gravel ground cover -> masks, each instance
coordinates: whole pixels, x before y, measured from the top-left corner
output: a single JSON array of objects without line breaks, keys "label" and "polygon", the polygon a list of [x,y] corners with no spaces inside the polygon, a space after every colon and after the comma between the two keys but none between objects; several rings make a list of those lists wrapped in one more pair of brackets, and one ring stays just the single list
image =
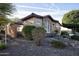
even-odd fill
[{"label": "gravel ground cover", "polygon": [[78,56],[79,54],[79,48],[69,47],[67,47],[63,49],[59,49],[51,47],[49,40],[51,38],[47,38],[44,40],[43,41],[41,46],[36,46],[34,42],[35,41],[24,40],[23,38],[19,38],[17,39],[10,39],[8,40],[8,44],[6,45],[8,45],[7,49],[1,50],[0,51],[0,56]]}]

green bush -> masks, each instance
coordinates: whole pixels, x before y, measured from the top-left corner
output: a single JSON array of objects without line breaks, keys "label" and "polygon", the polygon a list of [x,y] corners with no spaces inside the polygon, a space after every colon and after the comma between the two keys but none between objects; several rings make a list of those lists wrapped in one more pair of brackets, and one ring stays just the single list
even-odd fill
[{"label": "green bush", "polygon": [[52,40],[54,41],[51,42],[52,47],[59,48],[65,48],[66,46],[63,42],[59,41]]},{"label": "green bush", "polygon": [[61,31],[61,34],[64,38],[69,36],[69,33],[66,31]]},{"label": "green bush", "polygon": [[24,26],[23,31],[22,29],[22,33],[24,37],[25,38],[31,40],[32,40],[32,30],[36,27],[34,26]]},{"label": "green bush", "polygon": [[36,45],[40,46],[41,42],[41,39],[42,41],[45,37],[45,34],[46,32],[44,28],[40,27],[36,28],[32,31],[32,35],[34,42],[35,40]]},{"label": "green bush", "polygon": [[54,30],[55,33],[57,34],[59,31],[58,30]]},{"label": "green bush", "polygon": [[0,50],[7,48],[6,47],[6,45],[4,43],[0,42]]},{"label": "green bush", "polygon": [[2,36],[0,34],[0,40],[2,40]]},{"label": "green bush", "polygon": [[3,30],[2,29],[0,33],[5,34],[5,31]]},{"label": "green bush", "polygon": [[66,31],[61,31],[61,35],[68,35],[70,34]]},{"label": "green bush", "polygon": [[79,41],[79,36],[75,35],[71,36],[72,41],[73,40],[75,40]]}]

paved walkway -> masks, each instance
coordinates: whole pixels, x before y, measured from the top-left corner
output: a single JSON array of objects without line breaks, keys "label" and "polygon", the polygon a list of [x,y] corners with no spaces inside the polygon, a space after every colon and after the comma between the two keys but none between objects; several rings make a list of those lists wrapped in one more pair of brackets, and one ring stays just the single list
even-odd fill
[{"label": "paved walkway", "polygon": [[58,49],[51,47],[49,41],[48,42],[46,38],[43,42],[43,45],[41,46],[36,46],[34,42],[33,41],[25,40],[21,38],[20,39],[16,39],[8,40],[8,48],[3,50],[0,50],[0,55],[7,56],[78,56],[79,54],[79,48],[71,48],[73,47],[69,48],[67,47],[63,49]]}]

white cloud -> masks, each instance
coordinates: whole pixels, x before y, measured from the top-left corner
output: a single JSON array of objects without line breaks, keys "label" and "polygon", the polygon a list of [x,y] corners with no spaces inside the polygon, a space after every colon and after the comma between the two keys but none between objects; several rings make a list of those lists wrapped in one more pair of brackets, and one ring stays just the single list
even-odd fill
[{"label": "white cloud", "polygon": [[54,4],[50,4],[50,6],[54,7],[53,8],[47,7],[49,8],[43,7],[39,6],[41,7],[39,7],[26,5],[16,5],[16,7],[21,8],[24,10],[33,11],[34,10],[39,11],[43,10],[41,11],[49,11],[53,12],[59,10],[57,7],[56,8]]},{"label": "white cloud", "polygon": [[[67,12],[63,10],[63,11],[50,12],[33,12],[33,13],[37,13],[36,14],[44,16],[45,15],[50,15],[55,19],[61,22],[61,20],[64,14],[61,13],[65,13]],[[32,12],[30,11],[19,11],[21,10],[17,11],[18,12],[14,13],[12,17],[15,17],[22,18],[32,13]]]},{"label": "white cloud", "polygon": [[[12,19],[13,17],[23,18],[23,17],[26,17],[28,15],[32,13],[35,13],[39,15],[51,15],[54,19],[58,20],[60,23],[62,22],[62,18],[65,13],[68,12],[69,10],[60,10],[58,7],[55,7],[55,4],[51,4],[51,6],[54,6],[55,7],[55,9],[52,8],[49,8],[47,9],[48,8],[34,7],[34,6],[18,5],[16,6],[17,7],[17,11],[13,14]],[[41,11],[35,11],[33,9],[41,10]],[[21,9],[18,9],[18,7],[21,7]],[[31,10],[27,10],[29,7]],[[43,11],[42,10],[43,10]],[[41,12],[42,11],[42,12]]]},{"label": "white cloud", "polygon": [[[36,14],[44,16],[45,15],[50,15],[55,19],[61,22],[61,20],[64,14],[65,13],[68,11],[64,10],[60,11],[62,10],[57,10],[59,11],[50,12],[52,11],[48,12],[36,12],[34,11],[33,13],[36,13]],[[22,18],[30,14],[33,12],[29,11],[21,10],[18,10],[18,11],[14,13],[12,17],[15,17]]]}]

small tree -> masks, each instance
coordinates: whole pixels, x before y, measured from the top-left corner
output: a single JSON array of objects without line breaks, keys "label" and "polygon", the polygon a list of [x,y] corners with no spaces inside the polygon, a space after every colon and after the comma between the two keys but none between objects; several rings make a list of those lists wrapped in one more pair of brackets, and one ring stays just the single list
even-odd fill
[{"label": "small tree", "polygon": [[34,41],[35,41],[36,45],[39,45],[37,46],[41,45],[41,41],[45,38],[45,33],[46,33],[45,29],[41,27],[39,27],[35,28],[32,32],[32,36]]},{"label": "small tree", "polygon": [[79,29],[79,10],[73,10],[69,12],[64,15],[62,21],[62,25],[65,27],[69,28],[73,30],[73,32],[77,31],[78,33]]},{"label": "small tree", "polygon": [[60,48],[61,49],[66,47],[66,46],[63,42],[54,40],[51,41],[51,46],[55,48]]},{"label": "small tree", "polygon": [[[13,5],[14,4],[8,3],[0,3],[0,31],[3,30],[4,30],[5,26],[5,24],[6,26],[9,21],[10,21],[7,17],[7,15],[11,15],[15,9]],[[6,42],[6,32],[5,34],[5,44]],[[5,46],[3,45],[1,46],[0,47]],[[1,33],[0,32],[0,34],[1,34]]]}]

